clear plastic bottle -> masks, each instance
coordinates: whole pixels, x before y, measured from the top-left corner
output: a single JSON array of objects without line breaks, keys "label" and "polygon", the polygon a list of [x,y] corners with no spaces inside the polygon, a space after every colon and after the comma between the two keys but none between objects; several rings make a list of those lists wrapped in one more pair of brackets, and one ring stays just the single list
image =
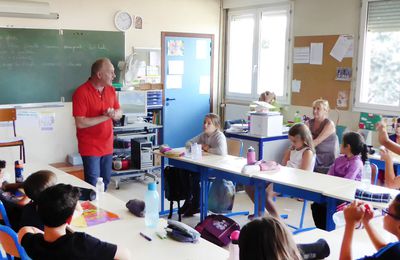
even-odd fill
[{"label": "clear plastic bottle", "polygon": [[157,191],[157,186],[155,182],[153,182],[148,184],[148,189],[145,195],[145,223],[146,227],[155,228],[158,226],[159,218],[159,195]]},{"label": "clear plastic bottle", "polygon": [[299,111],[296,111],[296,112],[294,116],[294,123],[301,123],[302,122],[302,118]]},{"label": "clear plastic bottle", "polygon": [[361,182],[362,180],[362,188],[366,190],[368,190],[370,188],[371,182],[372,171],[371,166],[369,161],[367,160],[364,165],[363,168]]},{"label": "clear plastic bottle", "polygon": [[18,183],[22,183],[24,180],[23,173],[24,169],[23,162],[22,160],[19,160],[15,161],[15,182]]},{"label": "clear plastic bottle", "polygon": [[96,197],[97,207],[100,207],[100,203],[102,199],[105,189],[105,188],[102,176],[97,178],[96,187]]},{"label": "clear plastic bottle", "polygon": [[341,227],[345,225],[344,213],[342,209],[341,211],[339,211],[335,212],[332,216],[333,221],[335,224],[336,228],[337,228]]}]

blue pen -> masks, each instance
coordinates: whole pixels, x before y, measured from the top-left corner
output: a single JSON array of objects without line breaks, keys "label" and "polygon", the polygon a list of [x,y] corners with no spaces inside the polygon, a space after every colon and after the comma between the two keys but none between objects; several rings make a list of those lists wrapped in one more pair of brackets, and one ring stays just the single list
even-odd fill
[{"label": "blue pen", "polygon": [[139,234],[144,238],[149,241],[152,241],[152,239],[148,236],[141,232]]}]

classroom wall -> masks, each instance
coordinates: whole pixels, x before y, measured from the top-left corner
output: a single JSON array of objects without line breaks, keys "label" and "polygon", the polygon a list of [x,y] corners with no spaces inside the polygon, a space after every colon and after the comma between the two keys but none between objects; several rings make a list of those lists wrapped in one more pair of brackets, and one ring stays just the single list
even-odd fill
[{"label": "classroom wall", "polygon": [[[356,71],[357,57],[357,49],[358,41],[360,12],[361,8],[360,4],[360,0],[294,0],[293,37],[300,36],[325,35],[344,34],[350,34],[354,35],[355,43],[355,55],[353,58],[353,71]],[[335,104],[330,104],[332,109],[329,114],[330,118],[336,123],[338,119],[338,124],[347,126],[350,130],[357,131],[360,112],[354,112],[350,109],[346,111],[334,111]],[[312,115],[311,103],[310,106],[295,106],[289,105],[284,107],[283,113],[285,120],[293,120],[296,111],[311,117]],[[226,113],[227,119],[234,119],[235,115],[245,115],[249,106],[231,105],[227,105],[227,109]],[[356,76],[354,73],[352,83],[352,95],[350,99],[352,101],[355,90],[356,82]],[[373,144],[378,145],[375,134],[373,134]]]},{"label": "classroom wall", "polygon": [[[133,15],[140,15],[143,20],[143,30],[130,29],[126,34],[126,55],[129,55],[132,46],[146,48],[161,48],[161,31],[200,33],[215,34],[215,62],[214,97],[216,92],[218,70],[217,66],[219,30],[220,0],[148,0],[144,1],[138,0],[87,0],[83,1],[75,0],[46,0],[50,3],[51,11],[59,13],[61,19],[57,20],[27,19],[23,18],[8,18],[0,17],[0,27],[31,28],[62,29],[103,30],[116,30],[114,23],[114,16],[117,11],[122,10],[127,11]],[[56,108],[24,109],[24,115],[17,120],[18,134],[25,139],[28,162],[38,161],[49,163],[64,161],[67,154],[77,152],[77,145],[74,122],[72,115],[71,103],[66,103],[64,107]],[[54,129],[50,131],[45,131],[40,127],[38,116],[47,114],[54,113],[55,119]],[[3,158],[10,162],[18,157],[18,148],[2,148],[0,152],[0,159]],[[5,130],[11,125],[1,124],[0,129],[0,138],[8,135]]]}]

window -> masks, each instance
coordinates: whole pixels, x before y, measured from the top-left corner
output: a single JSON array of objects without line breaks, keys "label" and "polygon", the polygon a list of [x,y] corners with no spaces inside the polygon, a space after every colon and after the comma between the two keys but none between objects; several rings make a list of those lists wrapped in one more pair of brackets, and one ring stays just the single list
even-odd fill
[{"label": "window", "polygon": [[400,112],[400,1],[379,1],[363,0],[363,4],[361,16],[360,45],[360,50],[358,60],[358,67],[356,97],[356,108],[383,111]]},{"label": "window", "polygon": [[281,5],[249,10],[232,11],[228,11],[227,61],[226,80],[226,99],[253,100],[258,98],[259,94],[267,90],[274,92],[280,101],[286,103],[289,101],[288,90],[288,84],[290,75],[289,62],[290,43],[289,39],[291,20],[291,4]]}]

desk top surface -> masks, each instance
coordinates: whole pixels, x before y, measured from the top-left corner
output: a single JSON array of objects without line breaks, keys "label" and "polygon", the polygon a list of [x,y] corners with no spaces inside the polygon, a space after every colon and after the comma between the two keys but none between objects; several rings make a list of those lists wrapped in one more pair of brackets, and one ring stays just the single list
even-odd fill
[{"label": "desk top surface", "polygon": [[[85,232],[104,241],[121,245],[129,249],[132,255],[136,259],[160,259],[189,260],[212,259],[225,260],[228,256],[228,251],[213,244],[201,238],[197,243],[181,243],[168,238],[163,240],[159,238],[155,235],[155,230],[145,228],[144,218],[139,218],[130,213],[125,206],[125,202],[108,193],[105,193],[102,202],[101,207],[119,215],[120,220],[109,222],[86,228],[78,228],[70,226],[73,230]],[[91,185],[79,179],[53,167],[47,165],[33,164],[26,164],[24,173],[26,176],[38,170],[47,169],[53,171],[57,176],[58,183],[67,183],[76,186],[95,189]],[[139,235],[139,232],[143,232],[154,239],[149,242]],[[178,251],[179,254],[173,253]]]}]

